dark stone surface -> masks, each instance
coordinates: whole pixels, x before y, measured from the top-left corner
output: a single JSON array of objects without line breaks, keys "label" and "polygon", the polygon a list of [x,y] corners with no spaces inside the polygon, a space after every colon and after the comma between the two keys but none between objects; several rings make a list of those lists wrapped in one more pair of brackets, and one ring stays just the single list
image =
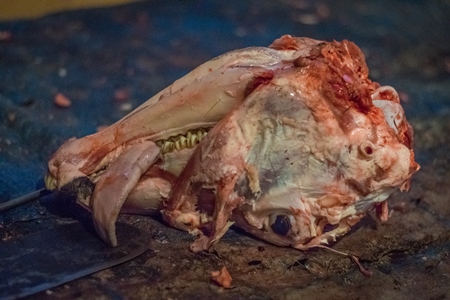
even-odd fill
[{"label": "dark stone surface", "polygon": [[[416,132],[416,156],[423,169],[414,176],[410,193],[395,193],[391,199],[392,215],[387,223],[381,224],[369,215],[333,248],[358,255],[364,265],[375,274],[365,279],[350,260],[322,250],[303,252],[273,246],[254,239],[238,230],[231,230],[216,247],[216,254],[193,254],[186,249],[192,239],[188,234],[166,227],[157,217],[123,216],[122,220],[143,229],[152,237],[151,250],[133,261],[106,270],[32,297],[38,299],[70,298],[127,299],[155,298],[166,299],[201,299],[217,297],[225,299],[359,299],[445,299],[450,297],[448,282],[450,278],[450,83],[450,1],[296,1],[292,0],[266,1],[150,1],[112,8],[56,14],[34,21],[0,23],[0,30],[11,32],[11,40],[0,42],[0,201],[3,202],[41,187],[48,157],[67,138],[92,133],[100,125],[109,125],[127,113],[124,103],[136,106],[204,61],[229,50],[256,45],[268,45],[283,33],[329,40],[350,39],[361,47],[366,55],[372,78],[383,84],[393,85],[400,93],[407,115]],[[0,238],[4,241],[77,220],[73,213],[51,199],[46,198],[0,214]],[[227,266],[233,278],[233,289],[223,290],[210,282],[210,272],[223,266]],[[72,106],[64,109],[53,105],[53,98],[59,91],[72,100]],[[129,91],[129,99],[124,102],[114,100],[116,90]]]}]

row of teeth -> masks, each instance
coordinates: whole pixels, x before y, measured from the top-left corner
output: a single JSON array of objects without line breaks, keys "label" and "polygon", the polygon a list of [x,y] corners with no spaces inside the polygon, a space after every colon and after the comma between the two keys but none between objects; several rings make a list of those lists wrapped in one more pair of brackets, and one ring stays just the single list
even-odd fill
[{"label": "row of teeth", "polygon": [[156,141],[156,145],[161,149],[161,153],[164,154],[171,152],[175,150],[180,151],[187,148],[189,149],[193,148],[205,137],[207,133],[206,129],[201,128],[194,131],[189,131],[184,135],[179,135],[163,140]]},{"label": "row of teeth", "polygon": [[[191,130],[186,133],[186,135],[180,135],[168,138],[167,140],[162,140],[156,141],[156,145],[161,149],[161,153],[164,154],[171,152],[175,150],[179,151],[186,148],[190,149],[193,148],[200,143],[200,141],[207,135],[208,129],[201,128],[194,131]],[[52,190],[56,189],[56,182],[55,178],[48,173],[45,178],[45,185],[48,190]]]}]

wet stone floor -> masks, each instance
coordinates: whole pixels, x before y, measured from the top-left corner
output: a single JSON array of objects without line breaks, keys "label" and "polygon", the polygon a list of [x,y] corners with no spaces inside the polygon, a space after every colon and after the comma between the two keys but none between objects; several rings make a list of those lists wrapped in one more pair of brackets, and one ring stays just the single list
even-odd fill
[{"label": "wet stone floor", "polygon": [[[135,259],[31,296],[28,299],[371,299],[450,299],[450,63],[450,3],[446,1],[268,1],[158,1],[154,0],[116,7],[55,14],[37,20],[0,23],[0,201],[4,202],[42,187],[47,159],[65,139],[95,132],[99,127],[111,124],[154,94],[204,61],[229,50],[250,46],[263,46],[285,33],[327,40],[351,39],[364,50],[373,80],[393,86],[399,91],[407,116],[415,131],[415,152],[421,169],[413,178],[410,192],[396,193],[389,200],[391,212],[388,222],[380,223],[371,213],[333,245],[333,249],[356,255],[373,276],[365,277],[350,259],[321,249],[304,252],[270,245],[235,229],[229,231],[211,253],[194,254],[186,248],[193,239],[189,234],[165,226],[159,216],[120,216],[119,221],[139,228],[150,240],[149,249]],[[56,197],[47,197],[0,214],[0,238],[2,243],[62,225],[78,222],[76,213],[61,206]],[[233,280],[231,289],[224,289],[211,282],[210,272],[227,266]],[[59,92],[71,100],[70,107],[55,106],[54,99]]]}]

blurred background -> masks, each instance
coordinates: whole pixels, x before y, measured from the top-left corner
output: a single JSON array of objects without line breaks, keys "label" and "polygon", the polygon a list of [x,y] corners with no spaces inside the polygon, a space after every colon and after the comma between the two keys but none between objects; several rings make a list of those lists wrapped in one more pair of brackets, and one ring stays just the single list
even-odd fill
[{"label": "blurred background", "polygon": [[[450,296],[446,288],[450,276],[449,253],[450,204],[450,1],[390,0],[337,1],[279,0],[218,1],[212,0],[161,1],[87,0],[58,1],[0,0],[0,203],[42,187],[47,160],[62,142],[73,136],[81,137],[113,123],[159,91],[200,64],[227,51],[250,46],[266,46],[284,34],[327,40],[352,40],[365,52],[372,80],[397,88],[409,121],[415,129],[416,156],[423,169],[414,178],[411,191],[407,194],[395,194],[393,201],[394,212],[389,225],[381,225],[370,219],[335,246],[358,252],[378,273],[370,279],[360,278],[350,263],[338,268],[333,260],[320,253],[308,254],[305,259],[328,262],[319,264],[328,272],[313,273],[295,251],[273,247],[274,255],[280,258],[283,271],[270,265],[264,255],[257,259],[247,256],[243,240],[253,245],[271,246],[234,232],[222,247],[239,244],[234,251],[246,261],[239,261],[224,247],[225,263],[234,267],[238,287],[227,294],[219,292],[209,284],[207,270],[212,261],[200,259],[194,272],[188,267],[194,256],[187,254],[183,274],[160,270],[156,279],[145,278],[152,272],[141,271],[140,275],[124,276],[120,268],[108,275],[112,282],[126,281],[108,289],[121,297],[130,298],[131,282],[159,282],[147,288],[154,295],[174,297],[181,295],[209,297],[229,297],[282,298],[321,295],[320,299],[331,299],[340,295],[358,295],[355,289],[371,291],[374,296],[408,299],[427,289],[430,283],[429,299],[443,299]],[[38,201],[0,215],[0,238],[4,241],[54,225],[62,217],[53,215]],[[106,284],[103,275],[88,278],[55,291],[54,296],[71,297],[74,288],[85,292],[84,296],[101,296],[103,292],[94,292],[92,286]],[[138,219],[147,222],[152,229],[183,235],[149,219]],[[200,280],[199,285],[192,289],[185,287],[190,280]],[[270,289],[267,284],[275,275],[278,279]],[[150,256],[142,259],[154,268]],[[168,265],[176,262],[166,257]]]}]

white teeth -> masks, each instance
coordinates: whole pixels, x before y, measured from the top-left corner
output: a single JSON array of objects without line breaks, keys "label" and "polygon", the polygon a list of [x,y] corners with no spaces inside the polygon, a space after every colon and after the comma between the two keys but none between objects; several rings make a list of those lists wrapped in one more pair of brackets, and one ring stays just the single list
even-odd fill
[{"label": "white teeth", "polygon": [[186,148],[187,144],[186,141],[187,143],[187,138],[183,136],[180,137],[180,138],[175,141],[175,148],[178,152],[179,151],[183,149]]},{"label": "white teeth", "polygon": [[184,135],[179,135],[171,137],[165,140],[160,140],[156,142],[157,146],[161,149],[161,153],[164,154],[171,152],[175,150],[180,151],[187,148],[190,149],[195,147],[202,139],[207,133],[207,129],[199,128],[195,132],[189,131]]},{"label": "white teeth", "polygon": [[53,190],[57,188],[56,181],[56,179],[48,172],[46,176],[45,177],[45,186],[47,190]]}]

